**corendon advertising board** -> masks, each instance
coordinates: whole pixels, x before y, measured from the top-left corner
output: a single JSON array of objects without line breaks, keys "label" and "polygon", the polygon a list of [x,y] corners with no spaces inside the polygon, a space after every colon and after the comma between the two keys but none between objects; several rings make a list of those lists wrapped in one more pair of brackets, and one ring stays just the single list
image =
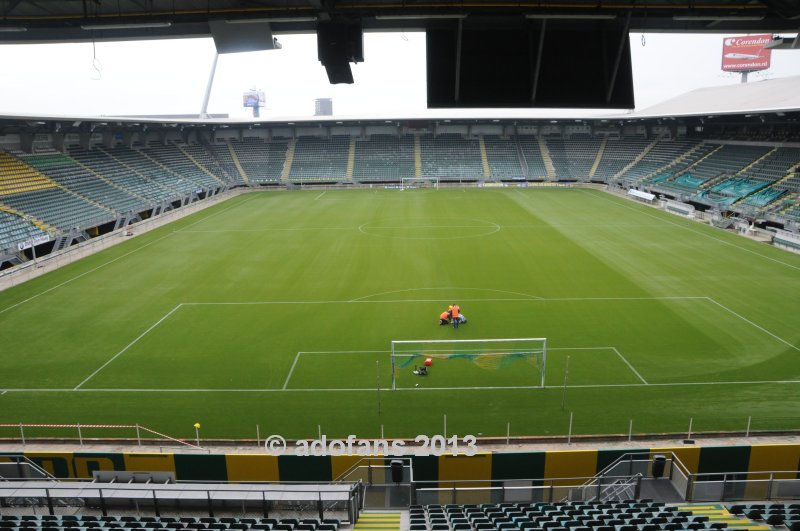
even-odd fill
[{"label": "corendon advertising board", "polygon": [[768,69],[770,67],[771,49],[764,49],[764,45],[772,41],[772,34],[765,34],[763,35],[755,35],[736,37],[725,37],[723,41],[722,60],[722,70],[734,72],[750,72]]}]

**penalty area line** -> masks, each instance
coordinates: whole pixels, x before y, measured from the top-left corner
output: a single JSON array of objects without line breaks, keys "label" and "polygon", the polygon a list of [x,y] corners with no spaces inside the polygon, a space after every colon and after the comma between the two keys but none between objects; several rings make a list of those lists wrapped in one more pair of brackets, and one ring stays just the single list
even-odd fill
[{"label": "penalty area line", "polygon": [[780,337],[759,325],[741,315],[710,297],[706,297],[708,301],[714,304],[750,325],[761,331],[792,349],[800,351],[800,347],[796,346],[788,341]]},{"label": "penalty area line", "polygon": [[301,354],[322,354],[326,355],[347,354],[361,354],[372,353],[387,354],[391,351],[381,350],[383,351],[363,350],[344,350],[340,351],[299,351],[296,355],[287,376],[283,386],[281,390],[288,390],[288,384],[293,374]]},{"label": "penalty area line", "polygon": [[175,312],[183,305],[179,304],[171,310],[157,321],[141,334],[121,350],[113,356],[86,378],[76,386],[73,390],[78,391],[86,383],[102,370],[125,352],[131,347],[144,337]]},{"label": "penalty area line", "polygon": [[628,367],[639,379],[643,384],[648,385],[648,383],[641,375],[625,357],[621,353],[616,347],[610,347]]},{"label": "penalty area line", "polygon": [[290,369],[287,375],[286,379],[282,388],[284,390],[286,390],[289,382],[297,363],[300,356],[301,352],[297,352],[297,353],[292,364]]}]

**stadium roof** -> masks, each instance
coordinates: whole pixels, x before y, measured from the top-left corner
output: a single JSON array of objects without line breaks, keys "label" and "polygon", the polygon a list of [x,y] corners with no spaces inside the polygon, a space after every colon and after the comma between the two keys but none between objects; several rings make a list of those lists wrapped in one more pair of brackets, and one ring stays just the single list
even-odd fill
[{"label": "stadium roof", "polygon": [[210,34],[209,21],[269,21],[273,32],[315,31],[319,22],[333,20],[360,21],[365,29],[421,29],[445,19],[513,19],[556,20],[575,23],[588,20],[626,20],[630,30],[669,31],[758,32],[797,31],[800,5],[796,0],[633,0],[623,2],[588,0],[546,0],[514,2],[435,0],[216,0],[5,0],[0,5],[0,42],[57,42],[70,40],[151,38],[205,36]]},{"label": "stadium roof", "polygon": [[724,114],[751,114],[800,111],[800,75],[784,78],[752,82],[735,85],[712,87],[697,89],[645,109],[629,114],[626,118],[642,118],[719,115]]}]

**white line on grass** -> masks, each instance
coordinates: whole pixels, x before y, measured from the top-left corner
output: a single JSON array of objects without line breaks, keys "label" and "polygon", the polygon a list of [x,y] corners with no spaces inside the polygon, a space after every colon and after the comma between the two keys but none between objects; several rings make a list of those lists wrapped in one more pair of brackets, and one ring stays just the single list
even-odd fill
[{"label": "white line on grass", "polygon": [[500,228],[500,225],[492,222],[485,222],[491,225],[449,225],[445,224],[431,225],[415,225],[393,226],[377,226],[366,224],[359,226],[359,229],[364,228],[368,230],[397,230],[420,229],[441,229],[445,230],[459,228],[478,228],[495,229]]},{"label": "white line on grass", "polygon": [[[431,225],[415,226],[411,225],[403,226],[374,226],[367,223],[363,224],[358,227],[359,232],[369,236],[410,240],[453,240],[482,237],[494,234],[501,230],[501,226],[494,222],[482,220],[473,220],[486,224],[484,225],[463,225],[459,226],[437,225]],[[430,237],[392,236],[393,235],[386,236],[370,232],[367,230],[394,229],[443,229],[447,230],[454,229],[493,229],[488,232],[470,234]]]},{"label": "white line on grass", "polygon": [[[182,302],[182,305],[276,305],[292,305],[311,304],[315,305],[336,304],[409,303],[442,302],[449,302],[452,298],[430,299],[399,299],[377,300],[360,300],[364,297],[358,299],[344,300],[310,301],[215,301]],[[701,296],[675,296],[653,297],[593,297],[571,298],[547,298],[530,296],[523,298],[482,298],[466,299],[458,298],[462,302],[506,302],[510,301],[557,302],[592,301],[639,301],[662,300],[705,300],[709,297]]]},{"label": "white line on grass", "polygon": [[[115,393],[119,392],[136,393],[156,393],[160,392],[177,393],[211,392],[220,393],[244,393],[248,392],[259,393],[288,392],[376,392],[374,387],[368,388],[300,388],[296,389],[264,388],[236,389],[214,388],[178,389],[170,388],[161,389],[153,388],[82,388],[78,389],[62,388],[25,388],[7,389],[6,392],[44,392]],[[683,387],[729,385],[795,385],[800,384],[800,380],[778,380],[774,381],[734,381],[700,382],[642,383],[618,384],[585,384],[567,385],[568,388],[592,388]],[[442,387],[398,388],[398,390],[408,390],[412,391],[427,390],[457,391],[462,390],[506,390],[543,389],[539,386],[506,386],[484,387],[478,386],[472,387]],[[563,389],[564,385],[548,385],[544,389]]]},{"label": "white line on grass", "polygon": [[[626,200],[615,201],[610,198],[600,196],[600,198],[611,203],[623,208],[634,211],[652,218],[657,219],[664,223],[677,227],[713,240],[719,243],[733,247],[740,250],[760,257],[796,270],[800,270],[800,267],[794,265],[765,255],[738,245],[734,243],[724,240],[713,235],[673,221],[656,216],[650,213],[641,211],[621,202]],[[584,189],[582,192],[586,192]]]},{"label": "white line on grass", "polygon": [[633,366],[620,352],[616,347],[610,347],[630,369],[643,383],[643,384],[648,385],[648,383],[641,375]]},{"label": "white line on grass", "polygon": [[[132,254],[161,241],[166,238],[180,231],[175,231],[165,235],[104,263],[90,270],[80,274],[57,285],[47,289],[26,299],[0,310],[0,314],[26,303],[32,300],[83,277]],[[186,226],[189,227],[206,220],[216,215],[231,209],[244,203],[250,198],[222,210],[209,215]]]},{"label": "white line on grass", "polygon": [[300,351],[299,354],[355,354],[378,353],[390,353],[390,350],[341,350],[339,351]]},{"label": "white line on grass", "polygon": [[8,391],[9,390],[4,390],[1,394],[0,392],[0,396],[5,395]]},{"label": "white line on grass", "polygon": [[143,245],[109,261],[65,281],[19,302],[0,310],[0,314],[19,306],[72,282],[79,279],[104,267],[120,260],[138,251],[156,243],[172,235],[173,234],[167,234],[153,241]]},{"label": "white line on grass", "polygon": [[314,200],[316,201],[317,200],[324,196],[326,193],[327,191],[328,190],[324,191],[317,196],[316,196]]},{"label": "white line on grass", "polygon": [[627,229],[640,228],[654,228],[664,226],[659,223],[654,223],[652,224],[525,224],[499,225],[504,229],[521,229],[525,228],[536,229],[548,229],[571,228],[584,228],[588,229],[607,228],[623,228]]},{"label": "white line on grass", "polygon": [[75,386],[74,390],[78,390],[87,382],[102,370],[145,336],[170,316],[183,305],[179,304],[171,310],[152,325],[140,335],[121,350],[108,360],[91,374],[76,386]]},{"label": "white line on grass", "polygon": [[343,230],[352,231],[357,229],[353,227],[293,227],[288,228],[266,227],[267,228],[253,229],[231,229],[209,230],[181,230],[180,233],[195,234],[237,233],[252,233],[275,232],[287,231],[291,232],[298,231],[310,231],[317,232],[327,230]]},{"label": "white line on grass", "polygon": [[380,353],[387,354],[391,352],[387,350],[344,350],[340,351],[299,351],[295,357],[292,365],[282,388],[282,390],[287,390],[288,384],[301,354],[324,354],[328,355],[333,354],[353,354],[376,353]]},{"label": "white line on grass", "polygon": [[708,300],[728,312],[754,327],[770,336],[794,350],[800,351],[800,348],[773,333],[739,314],[714,299],[709,297]]},{"label": "white line on grass", "polygon": [[289,382],[294,370],[300,356],[301,352],[298,352],[295,357],[291,367],[287,375],[286,379],[282,388],[284,390],[286,390]]},{"label": "white line on grass", "polygon": [[420,291],[440,290],[461,291],[485,291],[497,293],[506,293],[514,295],[519,295],[527,297],[531,299],[537,299],[541,300],[542,298],[537,296],[519,292],[510,291],[485,288],[469,288],[447,287],[435,287],[433,288],[414,288],[381,292],[367,295],[353,299],[347,302],[359,302],[369,298],[396,293],[402,293]]},{"label": "white line on grass", "polygon": [[234,208],[236,208],[254,199],[258,195],[254,194],[251,194],[241,201],[221,210],[210,214],[200,219],[189,224],[175,232],[183,232],[188,228],[200,223],[206,221],[211,218],[228,211]]}]

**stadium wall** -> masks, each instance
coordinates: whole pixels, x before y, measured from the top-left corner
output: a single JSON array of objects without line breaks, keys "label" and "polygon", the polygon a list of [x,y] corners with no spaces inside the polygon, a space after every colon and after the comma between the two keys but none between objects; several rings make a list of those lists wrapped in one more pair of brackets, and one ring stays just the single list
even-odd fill
[{"label": "stadium wall", "polygon": [[[531,452],[489,452],[471,456],[412,456],[415,480],[435,482],[445,488],[452,486],[454,481],[475,480],[485,486],[498,481],[529,480],[540,481],[549,479],[593,476],[625,453],[648,452],[653,455],[672,451],[692,473],[755,472],[782,471],[787,478],[800,479],[800,444],[755,445],[710,447],[690,446],[608,450],[578,450]],[[328,482],[334,480],[360,460],[358,456],[305,457],[292,455],[242,454],[219,454],[64,452],[23,452],[24,456],[57,477],[74,479],[91,478],[93,471],[160,471],[174,473],[177,480],[190,481],[211,481]],[[15,453],[2,452],[0,462],[8,462]]]}]

